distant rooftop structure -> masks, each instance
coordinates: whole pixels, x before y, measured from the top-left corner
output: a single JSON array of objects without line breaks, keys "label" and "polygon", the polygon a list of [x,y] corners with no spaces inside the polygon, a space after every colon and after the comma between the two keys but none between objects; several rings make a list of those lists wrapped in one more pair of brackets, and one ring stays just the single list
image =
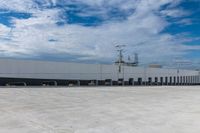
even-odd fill
[{"label": "distant rooftop structure", "polygon": [[149,68],[162,68],[163,66],[159,64],[151,64],[150,63]]},{"label": "distant rooftop structure", "polygon": [[138,55],[136,52],[134,55],[134,61],[132,61],[130,56],[128,56],[128,61],[124,61],[123,57],[125,56],[123,56],[124,48],[126,45],[117,45],[116,48],[117,48],[117,52],[119,52],[117,61],[114,63],[117,65],[119,65],[119,70],[121,66],[121,65],[130,66],[131,66],[135,67],[139,65],[139,60]]}]

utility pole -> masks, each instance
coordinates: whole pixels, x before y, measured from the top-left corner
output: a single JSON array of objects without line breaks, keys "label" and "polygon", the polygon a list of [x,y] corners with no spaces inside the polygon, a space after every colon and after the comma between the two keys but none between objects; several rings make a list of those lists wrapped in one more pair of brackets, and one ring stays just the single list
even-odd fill
[{"label": "utility pole", "polygon": [[117,64],[118,64],[118,80],[121,79],[120,76],[121,72],[123,77],[122,78],[123,80],[119,82],[123,83],[121,84],[124,85],[124,76],[125,78],[124,71],[124,66],[123,69],[123,73],[122,70],[122,65],[126,62],[123,61],[123,57],[124,47],[127,45],[117,45],[115,46],[117,50],[118,54],[119,53],[118,57],[119,55],[119,59],[114,63]]},{"label": "utility pole", "polygon": [[119,67],[118,72],[121,73],[121,69],[123,62],[124,64],[123,57],[124,47],[127,45],[117,45],[115,46],[117,50],[118,54],[119,53],[118,57],[119,55],[119,59],[114,63],[117,63]]}]

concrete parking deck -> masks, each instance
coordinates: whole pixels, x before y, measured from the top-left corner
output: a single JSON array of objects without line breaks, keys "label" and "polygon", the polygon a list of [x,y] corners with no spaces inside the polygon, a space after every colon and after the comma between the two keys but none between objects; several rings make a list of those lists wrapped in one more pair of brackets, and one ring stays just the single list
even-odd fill
[{"label": "concrete parking deck", "polygon": [[157,87],[97,87],[47,88],[0,88],[0,133],[200,133],[200,86],[180,86],[182,87],[174,86],[167,87],[163,86]]}]

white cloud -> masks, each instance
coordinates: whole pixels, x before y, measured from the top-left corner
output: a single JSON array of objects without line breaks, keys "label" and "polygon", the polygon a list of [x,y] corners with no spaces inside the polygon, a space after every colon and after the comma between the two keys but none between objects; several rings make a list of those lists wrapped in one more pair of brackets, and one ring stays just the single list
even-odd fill
[{"label": "white cloud", "polygon": [[0,7],[1,9],[5,9],[17,11],[22,12],[30,12],[32,9],[34,5],[35,4],[31,1],[33,0],[0,0]]},{"label": "white cloud", "polygon": [[4,25],[2,24],[0,24],[0,37],[2,37],[9,33],[10,31],[10,29]]},{"label": "white cloud", "polygon": [[38,26],[43,26],[51,24],[55,24],[58,20],[59,18],[58,16],[60,11],[57,9],[46,9],[41,11],[39,10],[34,12],[33,16],[31,18],[25,19],[13,19],[12,22],[16,25],[14,26],[18,29],[23,28],[21,29],[25,28],[33,26],[33,27]]},{"label": "white cloud", "polygon": [[171,9],[167,10],[161,11],[161,15],[162,14],[166,16],[173,17],[177,17],[175,18],[180,17],[181,17],[189,15],[190,13],[185,11],[181,9]]},{"label": "white cloud", "polygon": [[[160,61],[164,59],[169,61],[174,56],[184,55],[186,49],[200,49],[199,47],[185,46],[176,37],[166,33],[159,33],[170,23],[156,13],[160,11],[160,7],[168,3],[173,5],[179,1],[171,0],[137,0],[134,2],[131,0],[112,0],[108,1],[102,0],[76,0],[76,2],[80,2],[88,4],[92,6],[98,6],[103,8],[107,5],[114,6],[118,6],[122,9],[135,9],[135,11],[126,21],[118,22],[110,22],[97,27],[86,27],[78,25],[73,25],[67,24],[63,26],[58,26],[55,24],[61,12],[61,9],[49,9],[39,10],[36,8],[31,8],[33,3],[29,0],[21,2],[21,0],[3,1],[3,5],[1,2],[0,7],[6,4],[6,8],[21,11],[25,11],[29,9],[33,14],[34,17],[27,19],[12,19],[16,26],[12,30],[12,34],[9,36],[6,35],[10,32],[10,28],[0,25],[0,36],[5,36],[10,37],[11,41],[7,40],[3,40],[0,38],[1,42],[0,49],[4,51],[3,55],[18,56],[38,56],[43,53],[58,54],[82,55],[84,58],[76,58],[81,60],[90,59],[95,60],[114,59],[116,55],[114,47],[115,43],[123,44],[127,44],[127,53],[131,55],[135,52],[139,53],[140,57],[143,62]],[[165,15],[172,15],[174,10],[163,11]],[[55,0],[51,1],[47,0],[43,2],[56,4],[58,1]],[[57,41],[49,42],[52,39]],[[12,7],[12,2],[15,5]]]}]

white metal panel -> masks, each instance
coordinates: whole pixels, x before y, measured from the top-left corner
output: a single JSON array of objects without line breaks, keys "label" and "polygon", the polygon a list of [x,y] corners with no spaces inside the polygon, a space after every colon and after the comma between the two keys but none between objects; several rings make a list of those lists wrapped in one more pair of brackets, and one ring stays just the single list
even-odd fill
[{"label": "white metal panel", "polygon": [[165,77],[168,77],[168,82],[170,77],[193,76],[199,76],[199,71],[185,70],[170,69],[152,68],[134,67],[122,66],[121,73],[119,73],[117,65],[113,65],[91,64],[70,63],[62,62],[58,62],[40,61],[20,60],[4,59],[0,59],[0,77],[21,78],[25,78],[48,79],[68,79],[91,80],[103,80],[108,79],[117,80],[120,78],[124,78],[127,82],[130,78],[134,78],[135,82],[136,81],[141,77],[143,81],[147,81],[150,76],[154,82],[156,76],[160,82],[160,77],[163,77],[163,81],[165,81]]}]

